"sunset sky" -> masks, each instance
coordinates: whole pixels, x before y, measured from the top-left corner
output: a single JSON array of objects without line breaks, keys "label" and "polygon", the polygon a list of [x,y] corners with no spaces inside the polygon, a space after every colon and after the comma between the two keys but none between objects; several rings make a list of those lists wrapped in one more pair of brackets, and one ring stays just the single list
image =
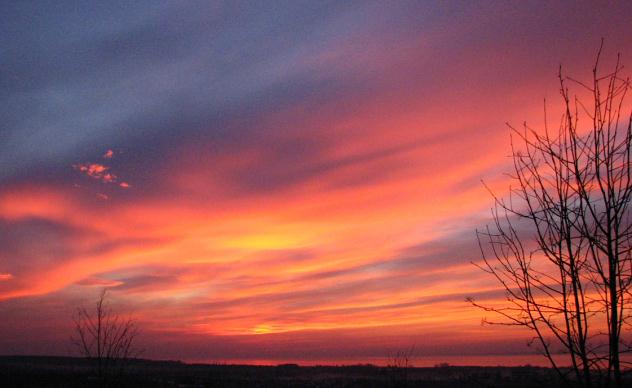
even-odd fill
[{"label": "sunset sky", "polygon": [[145,358],[227,362],[371,362],[413,345],[418,356],[438,361],[531,354],[526,331],[480,325],[485,314],[466,303],[466,296],[494,304],[505,297],[494,280],[470,263],[481,260],[474,231],[489,222],[490,197],[480,180],[502,195],[507,188],[509,133],[504,122],[542,124],[544,98],[555,122],[560,102],[556,77],[560,63],[574,78],[587,79],[602,37],[606,64],[621,53],[627,75],[632,63],[632,3],[518,2],[373,2],[369,1],[207,2],[182,1],[18,2],[3,4],[0,17],[0,354],[71,354],[72,316],[77,306],[90,306],[106,286],[113,309],[138,321]]}]

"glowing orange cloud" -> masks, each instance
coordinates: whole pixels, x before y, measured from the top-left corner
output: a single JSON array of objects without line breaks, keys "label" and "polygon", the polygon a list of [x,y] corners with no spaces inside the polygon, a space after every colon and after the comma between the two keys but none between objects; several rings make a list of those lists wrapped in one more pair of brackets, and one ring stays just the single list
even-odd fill
[{"label": "glowing orange cloud", "polygon": [[[83,174],[88,177],[105,184],[114,184],[123,189],[129,189],[131,186],[127,181],[119,181],[119,177],[111,171],[111,167],[105,165],[100,163],[93,163],[89,162],[87,163],[81,163],[72,165],[73,169]],[[110,199],[110,195],[102,192],[98,192],[94,194],[98,199],[106,201]],[[108,160],[113,158],[115,153],[110,149],[103,154],[102,158]],[[79,188],[82,186],[75,183],[74,186]]]},{"label": "glowing orange cloud", "polygon": [[111,183],[116,181],[117,176],[107,171],[110,169],[110,168],[98,163],[86,163],[84,164],[77,164],[73,165],[73,168],[78,171],[82,172],[86,175],[94,179],[99,180],[105,183]]},{"label": "glowing orange cloud", "polygon": [[[36,218],[62,224],[79,231],[67,241],[74,249],[56,262],[20,273],[20,282],[0,289],[0,300],[57,293],[73,295],[94,292],[106,285],[123,302],[135,305],[138,316],[148,329],[185,335],[220,336],[266,336],[308,332],[315,342],[338,330],[374,330],[391,339],[416,331],[441,333],[447,321],[463,330],[463,335],[446,337],[445,343],[457,342],[480,332],[480,313],[463,302],[466,295],[480,295],[502,300],[492,283],[468,263],[478,258],[471,222],[463,224],[464,217],[483,222],[489,196],[478,181],[486,172],[496,170],[504,155],[505,131],[491,132],[485,137],[464,129],[469,118],[458,117],[447,126],[431,105],[421,110],[402,108],[397,100],[372,102],[368,96],[361,96],[363,103],[351,114],[335,110],[340,101],[322,105],[320,114],[305,114],[307,107],[297,104],[263,118],[260,125],[269,128],[271,145],[293,141],[282,131],[273,130],[284,125],[299,125],[318,151],[288,164],[276,166],[278,156],[268,148],[256,145],[239,153],[207,152],[204,144],[186,143],[170,150],[153,186],[159,193],[130,201],[95,201],[65,187],[17,187],[0,194],[0,215],[14,223]],[[96,163],[74,168],[96,180],[103,181],[109,167]],[[244,189],[249,180],[279,185],[259,190]],[[489,112],[476,112],[468,121],[482,127]],[[119,187],[128,188],[130,183],[118,182]],[[275,168],[260,169],[269,164]]]}]

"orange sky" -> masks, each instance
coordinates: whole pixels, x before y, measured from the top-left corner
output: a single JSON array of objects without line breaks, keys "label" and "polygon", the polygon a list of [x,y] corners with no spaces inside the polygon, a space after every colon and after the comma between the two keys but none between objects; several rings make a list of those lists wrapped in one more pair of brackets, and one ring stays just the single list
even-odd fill
[{"label": "orange sky", "polygon": [[[339,8],[240,10],[228,5],[198,11],[187,5],[124,9],[125,18],[115,22],[118,10],[81,9],[75,16],[50,14],[40,28],[54,35],[63,21],[80,38],[46,49],[34,39],[21,42],[29,67],[16,60],[5,67],[12,76],[7,95],[25,103],[39,101],[37,106],[13,107],[3,151],[5,167],[0,182],[0,354],[67,354],[73,308],[91,303],[106,286],[117,310],[138,318],[147,357],[250,362],[257,360],[372,360],[414,344],[420,356],[437,358],[533,353],[525,345],[528,334],[518,330],[480,325],[484,314],[464,301],[469,295],[493,304],[504,298],[494,281],[469,262],[481,260],[474,232],[488,222],[491,200],[480,179],[500,194],[505,190],[509,145],[506,122],[541,124],[544,97],[553,113],[559,105],[555,75],[560,62],[579,78],[587,77],[600,37],[605,37],[608,61],[620,50],[629,63],[629,6],[614,6],[598,11],[582,6],[568,19],[565,8],[483,7],[487,12],[461,5],[425,6],[401,3],[401,8],[366,4]],[[78,23],[74,16],[95,17],[105,11],[104,24],[92,27]],[[32,10],[16,8],[17,26]],[[63,64],[55,53],[70,55]],[[48,66],[61,70],[44,75]]]}]

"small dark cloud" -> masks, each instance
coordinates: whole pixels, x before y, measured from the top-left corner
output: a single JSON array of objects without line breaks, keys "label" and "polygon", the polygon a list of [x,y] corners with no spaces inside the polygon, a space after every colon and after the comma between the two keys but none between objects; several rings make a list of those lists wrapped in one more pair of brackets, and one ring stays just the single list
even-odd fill
[{"label": "small dark cloud", "polygon": [[21,220],[12,221],[0,219],[0,255],[3,259],[3,267],[7,267],[12,273],[21,274],[26,271],[39,269],[43,266],[50,266],[57,265],[76,257],[79,253],[76,249],[76,242],[98,237],[97,231],[75,227],[71,225],[42,218],[29,218]]},{"label": "small dark cloud", "polygon": [[169,286],[173,286],[177,284],[177,275],[171,275],[165,274],[157,275],[147,274],[126,278],[124,277],[116,280],[121,284],[116,286],[117,291],[131,291],[131,292],[147,290],[159,290]]},{"label": "small dark cloud", "polygon": [[13,220],[0,219],[0,274],[10,275],[6,282],[0,281],[0,290],[18,290],[22,287],[27,288],[33,285],[30,281],[45,275],[50,271],[71,261],[108,253],[115,250],[132,247],[139,249],[164,242],[164,239],[148,238],[112,238],[104,235],[96,229],[87,228],[43,218],[30,217],[25,219]]}]

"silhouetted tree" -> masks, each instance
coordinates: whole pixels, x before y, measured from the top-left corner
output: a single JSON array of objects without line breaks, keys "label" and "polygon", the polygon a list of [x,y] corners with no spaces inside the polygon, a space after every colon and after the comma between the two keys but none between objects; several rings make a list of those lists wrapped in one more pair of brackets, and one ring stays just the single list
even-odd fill
[{"label": "silhouetted tree", "polygon": [[[558,130],[550,131],[546,123],[543,131],[533,130],[525,124],[520,129],[510,126],[513,168],[508,199],[494,196],[493,224],[477,234],[483,257],[482,269],[495,277],[505,290],[508,299],[501,305],[482,305],[470,299],[474,305],[505,318],[491,323],[524,326],[534,333],[534,342],[567,384],[585,387],[598,386],[622,386],[622,353],[630,349],[622,335],[623,326],[629,319],[632,277],[631,241],[632,235],[629,206],[632,195],[631,147],[632,143],[632,113],[627,113],[626,93],[630,90],[630,80],[621,76],[622,66],[618,58],[613,70],[605,75],[599,73],[600,47],[592,74],[592,82],[588,84],[564,76],[560,67],[559,79],[564,108]],[[567,84],[572,84],[590,95],[588,104],[570,93]],[[560,352],[566,354],[572,377],[553,357]]]},{"label": "silhouetted tree", "polygon": [[105,382],[116,374],[121,372],[127,361],[140,355],[140,351],[136,344],[136,340],[139,333],[139,329],[135,321],[130,318],[123,318],[112,311],[107,302],[107,289],[103,289],[92,311],[82,307],[78,308],[74,318],[75,328],[75,333],[72,338],[73,342],[80,354],[93,362],[97,376],[100,382]]},{"label": "silhouetted tree", "polygon": [[391,379],[391,385],[400,386],[408,386],[408,378],[409,370],[413,367],[412,360],[416,352],[416,345],[412,345],[411,347],[398,350],[390,354],[388,358],[387,369],[389,371]]}]

